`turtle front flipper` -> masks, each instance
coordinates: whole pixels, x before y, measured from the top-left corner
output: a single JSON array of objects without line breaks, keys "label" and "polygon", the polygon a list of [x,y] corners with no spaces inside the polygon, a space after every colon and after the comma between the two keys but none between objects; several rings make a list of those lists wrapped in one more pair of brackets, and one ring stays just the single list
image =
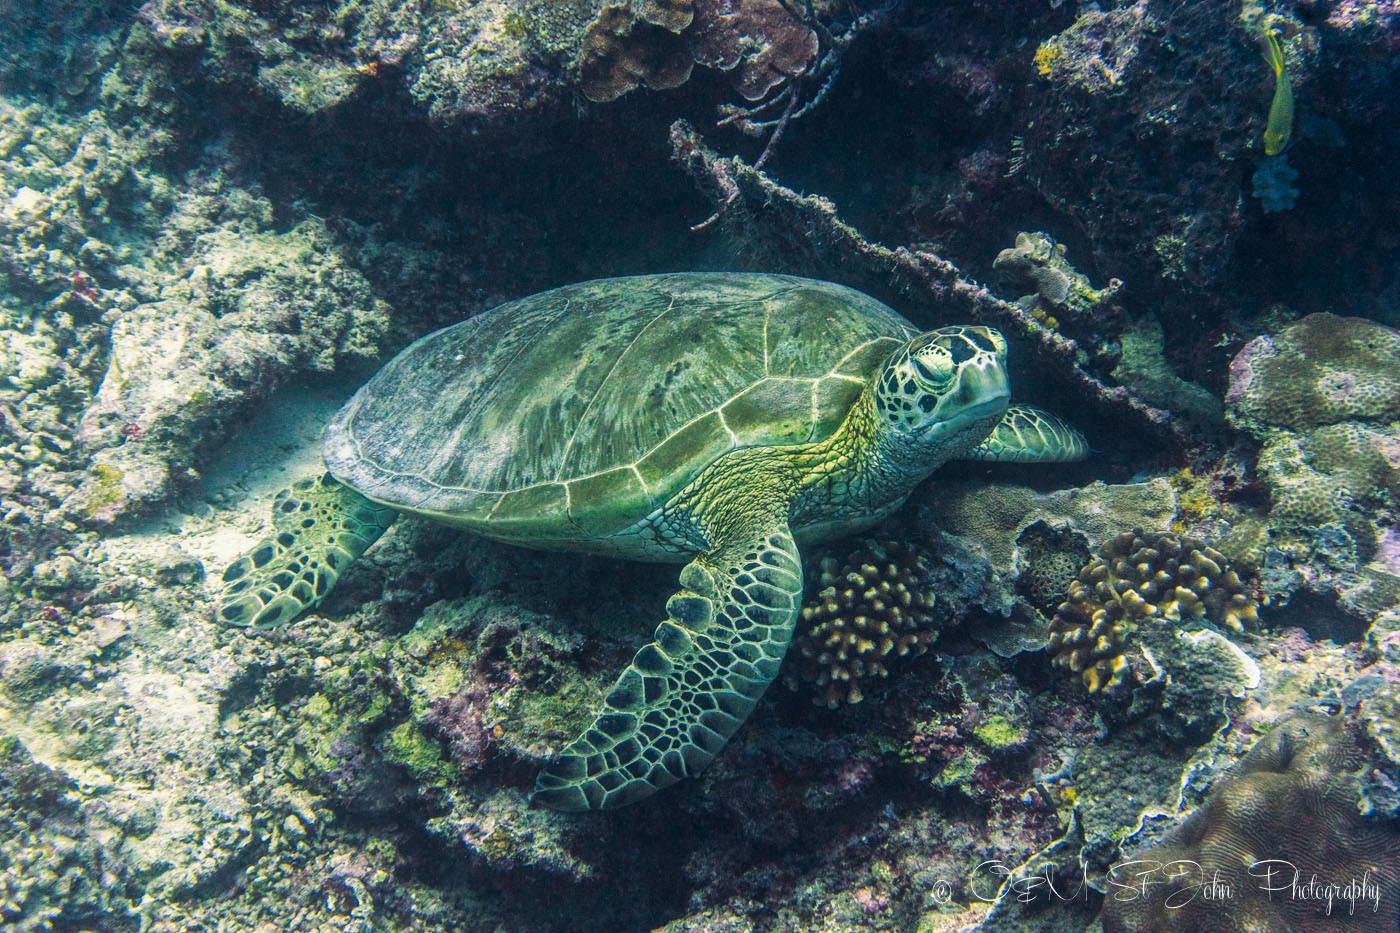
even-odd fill
[{"label": "turtle front flipper", "polygon": [[1071,462],[1085,459],[1091,451],[1083,435],[1058,416],[1028,405],[1012,405],[983,442],[961,458],[966,460],[1008,462]]},{"label": "turtle front flipper", "polygon": [[394,510],[377,504],[335,480],[328,472],[320,477],[300,480],[277,495],[271,512],[275,533],[225,569],[217,618],[228,624],[269,628],[283,624],[307,609],[316,607],[332,589],[342,571],[380,537],[398,516]]},{"label": "turtle front flipper", "polygon": [[684,568],[679,578],[683,588],[667,602],[668,619],[657,626],[652,643],[642,648],[604,699],[603,709],[591,726],[561,752],[559,760],[539,775],[534,798],[558,810],[578,811],[611,808],[630,803],[703,770],[743,722],[777,672],[790,640],[801,599],[802,571],[795,543],[784,522],[745,536],[748,540],[701,555]]}]

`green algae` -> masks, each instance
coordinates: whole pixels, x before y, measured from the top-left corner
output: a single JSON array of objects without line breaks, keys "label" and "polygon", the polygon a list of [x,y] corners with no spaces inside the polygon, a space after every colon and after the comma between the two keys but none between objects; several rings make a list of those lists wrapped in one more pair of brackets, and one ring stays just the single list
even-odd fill
[{"label": "green algae", "polygon": [[387,759],[402,766],[417,780],[438,783],[451,779],[457,771],[450,762],[444,759],[440,745],[425,735],[417,726],[410,722],[404,722],[387,732],[382,739],[382,748]]},{"label": "green algae", "polygon": [[1028,735],[1024,726],[1003,715],[993,714],[974,729],[974,735],[992,754],[1022,745],[1027,741]]}]

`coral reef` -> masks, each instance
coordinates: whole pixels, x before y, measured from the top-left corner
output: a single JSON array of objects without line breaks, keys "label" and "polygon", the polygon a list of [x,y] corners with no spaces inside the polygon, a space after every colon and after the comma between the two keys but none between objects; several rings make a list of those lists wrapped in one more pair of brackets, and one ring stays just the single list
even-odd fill
[{"label": "coral reef", "polygon": [[[644,0],[601,4],[599,0],[402,4],[371,0],[345,0],[307,13],[272,7],[250,10],[225,0],[150,0],[140,11],[158,41],[174,53],[198,52],[204,72],[218,83],[253,89],[296,111],[319,114],[386,85],[403,89],[436,120],[495,126],[542,115],[563,119],[571,94],[580,92],[593,102],[609,102],[640,88],[668,90],[688,82],[696,63],[726,75],[743,100],[758,101],[782,84],[805,74],[817,61],[818,30],[781,0]],[[838,18],[824,3],[818,16]]]},{"label": "coral reef", "polygon": [[302,12],[275,6],[252,9],[226,0],[153,0],[142,7],[140,15],[160,44],[174,55],[197,57],[204,74],[218,83],[263,94],[296,111],[315,114],[342,105],[368,88],[391,82],[403,88],[436,119],[447,121],[474,117],[492,123],[559,104],[567,86],[554,63],[572,55],[597,6],[592,2],[565,3],[403,4],[380,2],[341,2]]},{"label": "coral reef", "polygon": [[690,48],[680,34],[692,21],[693,11],[688,4],[642,3],[635,12],[627,4],[605,7],[584,33],[579,58],[579,67],[584,95],[596,102],[612,101],[638,88],[666,90],[680,86],[689,80],[694,62]]},{"label": "coral reef", "polygon": [[1018,532],[1015,539],[1017,573],[1016,586],[1018,594],[1024,597],[1037,612],[1048,616],[1052,615],[1069,587],[1091,556],[1086,536],[1076,529],[1070,520],[1038,518]]},{"label": "coral reef", "polygon": [[[1093,230],[1094,258],[1131,282],[1138,276],[1176,278],[1198,286],[1221,282],[1229,276],[1231,248],[1242,225],[1239,207],[1239,172],[1232,162],[1243,157],[1263,126],[1251,83],[1239,81],[1238,61],[1254,62],[1257,54],[1236,25],[1237,8],[1139,0],[1083,9],[1071,25],[1041,42],[1030,63],[1037,75],[1033,113],[1021,135],[1020,174],[1061,211]],[[1138,172],[1138,160],[1127,153],[1151,152],[1152,173]],[[1193,178],[1190,190],[1178,188],[1174,179]]]},{"label": "coral reef", "polygon": [[1028,487],[1002,483],[977,484],[944,482],[936,493],[918,504],[919,524],[936,536],[929,548],[958,570],[958,604],[985,612],[992,620],[974,627],[971,634],[1003,657],[1043,648],[1049,636],[1049,618],[1092,550],[1118,533],[1128,516],[1135,525],[1165,532],[1176,512],[1175,495],[1169,483],[1161,479],[1139,484],[1109,485],[1097,482],[1081,488],[1042,493]]},{"label": "coral reef", "polygon": [[1299,713],[1280,723],[1213,787],[1205,803],[1162,845],[1134,854],[1110,871],[1102,921],[1106,933],[1216,929],[1392,930],[1400,907],[1400,835],[1382,820],[1361,815],[1356,807],[1361,791],[1357,774],[1366,758],[1366,742],[1357,733],[1355,716]]},{"label": "coral reef", "polygon": [[1117,313],[1114,297],[1123,284],[1114,278],[1102,289],[1094,288],[1087,277],[1073,267],[1065,257],[1066,248],[1044,232],[1017,233],[1014,247],[1002,250],[993,261],[993,268],[1009,286],[1030,290],[1020,301],[1041,312],[1037,319],[1056,330],[1061,315],[1072,322],[1086,323]]},{"label": "coral reef", "polygon": [[175,107],[168,64],[158,59],[149,35],[138,24],[101,80],[105,106],[80,117],[0,100],[4,129],[0,134],[0,272],[2,279],[0,359],[10,374],[0,393],[5,413],[0,422],[0,495],[7,518],[0,546],[7,572],[17,577],[58,543],[64,522],[99,526],[152,508],[196,479],[202,458],[225,424],[293,374],[374,353],[387,324],[387,306],[347,263],[323,221],[308,219],[286,230],[267,197],[224,176],[223,154],[214,154],[174,184],[165,167],[183,141],[170,129]]},{"label": "coral reef", "polygon": [[[367,281],[335,252],[333,239],[322,223],[310,219],[282,234],[266,229],[272,206],[254,201],[248,205],[263,216],[243,217],[239,230],[219,229],[198,236],[187,258],[193,268],[187,280],[169,285],[159,300],[129,308],[110,329],[105,375],[81,420],[77,440],[92,458],[88,477],[64,504],[70,513],[104,523],[124,513],[145,508],[169,494],[172,475],[192,470],[202,452],[202,440],[248,401],[273,390],[292,372],[331,371],[341,360],[374,356],[388,324],[387,304],[375,297]],[[161,231],[162,236],[176,236],[192,205],[176,206],[174,229]],[[198,204],[218,196],[218,191],[198,192]]]},{"label": "coral reef", "polygon": [[1155,317],[1134,315],[1127,318],[1119,336],[1118,344],[1120,352],[1111,376],[1145,402],[1169,410],[1184,422],[1192,425],[1199,436],[1218,437],[1223,426],[1223,407],[1217,395],[1198,383],[1187,380],[1177,374],[1166,355],[1169,344],[1162,324]]},{"label": "coral reef", "polygon": [[1077,674],[1091,693],[1122,684],[1133,670],[1125,654],[1133,637],[1146,625],[1175,624],[1203,619],[1235,633],[1258,628],[1257,603],[1222,555],[1197,539],[1172,535],[1145,536],[1140,528],[1105,541],[1094,559],[1082,568],[1052,620],[1048,647],[1056,665]]},{"label": "coral reef", "polygon": [[1231,380],[1226,398],[1234,425],[1260,438],[1272,426],[1298,431],[1345,422],[1385,423],[1400,418],[1400,332],[1366,319],[1322,313],[1307,316],[1272,336],[1259,336],[1239,352],[1231,366]]},{"label": "coral reef", "polygon": [[1006,289],[1028,291],[1017,300],[1039,324],[1073,339],[1093,369],[1108,371],[1114,381],[1128,389],[1135,398],[1172,414],[1186,424],[1190,424],[1197,435],[1209,437],[1219,433],[1222,419],[1221,404],[1208,389],[1179,375],[1166,356],[1167,340],[1163,327],[1154,316],[1138,314],[1124,315],[1119,294],[1124,284],[1114,277],[1101,289],[1094,288],[1088,278],[1068,263],[1065,246],[1043,232],[1018,233],[1014,247],[1002,250],[991,265]]},{"label": "coral reef", "polygon": [[791,688],[798,689],[805,683],[817,688],[812,702],[834,709],[844,703],[859,703],[873,680],[889,676],[888,664],[897,659],[922,655],[938,637],[940,617],[936,612],[935,582],[928,558],[915,547],[900,542],[867,540],[840,561],[830,556],[819,561],[816,596],[804,604],[784,677]]},{"label": "coral reef", "polygon": [[[1400,537],[1395,522],[1400,412],[1396,324],[1394,121],[1396,18],[1361,0],[1244,7],[1156,0],[958,5],[708,0],[259,3],[159,0],[138,4],[60,2],[0,9],[0,690],[0,926],[29,930],[803,929],[1083,928],[1128,852],[1212,860],[1218,848],[1281,846],[1287,822],[1355,835],[1400,815]],[[519,552],[403,520],[304,621],[271,635],[228,631],[210,618],[218,570],[253,541],[277,489],[315,470],[317,431],[358,379],[346,371],[436,326],[549,284],[667,266],[795,271],[862,287],[925,326],[974,319],[1001,327],[1015,345],[1016,391],[1085,427],[1099,451],[1064,475],[975,463],[954,466],[878,533],[923,556],[938,653],[833,710],[772,690],[722,756],[682,793],[606,822],[566,820],[528,806],[533,773],[603,691],[673,588],[673,571]],[[1049,661],[1050,616],[1092,553],[1132,526],[1210,541],[1244,576],[1258,572],[1271,630],[1239,634],[1201,618],[1141,627],[1127,642],[1137,688],[1090,693]],[[1288,156],[1309,196],[1266,218],[1248,197],[1271,83],[1253,42],[1261,24],[1284,41],[1300,109]],[[588,42],[644,43],[684,90],[590,105]],[[715,119],[715,138],[755,149],[794,113],[812,112],[754,160],[722,158],[684,123],[674,126],[668,150],[704,196],[665,166],[670,121]],[[1109,930],[1214,922],[1154,898],[1104,913]],[[1367,850],[1288,849],[1296,865],[1346,865]],[[1225,401],[1237,437],[1219,431],[1223,366],[1239,348]],[[1086,882],[1073,902],[1045,895],[1044,877]],[[1394,919],[1394,851],[1386,850],[1383,905]],[[1200,807],[1190,833],[1162,847],[1178,818]],[[1261,751],[1236,777],[1220,777],[1256,743]],[[717,208],[718,220],[695,236],[684,228]],[[1321,705],[1341,712],[1324,720],[1290,715]],[[1033,227],[998,264],[1006,236]],[[1377,320],[1304,316],[1328,308]]]},{"label": "coral reef", "polygon": [[[0,741],[0,921],[23,928],[82,926],[110,921],[123,922],[133,915],[123,867],[105,864],[93,834],[113,830],[103,819],[92,819],[84,813],[78,788],[64,776],[34,761],[19,742],[7,736]],[[138,834],[153,828],[151,814],[135,813],[129,830]]]},{"label": "coral reef", "polygon": [[1316,313],[1248,343],[1232,361],[1226,403],[1231,424],[1261,441],[1257,469],[1269,497],[1269,533],[1260,562],[1270,596],[1282,605],[1302,590],[1329,595],[1348,611],[1365,618],[1400,602],[1400,565],[1388,544],[1394,533],[1387,518],[1400,494],[1400,349],[1400,333],[1370,320]]},{"label": "coral reef", "polygon": [[736,91],[747,101],[760,101],[781,84],[806,73],[815,65],[819,51],[818,30],[794,14],[799,7],[776,0],[695,0],[697,25],[693,32],[695,60],[702,65],[730,74]]}]

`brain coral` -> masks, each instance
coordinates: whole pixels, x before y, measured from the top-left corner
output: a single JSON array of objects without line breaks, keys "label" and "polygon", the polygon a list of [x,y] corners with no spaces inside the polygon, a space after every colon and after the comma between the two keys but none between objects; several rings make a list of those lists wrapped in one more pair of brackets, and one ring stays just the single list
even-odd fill
[{"label": "brain coral", "polygon": [[923,654],[938,635],[929,567],[926,557],[912,546],[890,541],[865,541],[841,563],[829,557],[821,561],[818,596],[803,607],[801,628],[788,657],[793,661],[784,678],[794,690],[803,682],[814,684],[820,692],[812,700],[830,708],[863,700],[862,682],[888,676],[887,663],[894,658]]},{"label": "brain coral", "polygon": [[1366,319],[1317,312],[1282,329],[1276,336],[1263,335],[1248,343],[1232,361],[1227,399],[1235,425],[1259,437],[1271,426],[1299,430],[1347,421],[1387,422],[1400,419],[1400,332]]},{"label": "brain coral", "polygon": [[1165,844],[1133,856],[1109,871],[1110,890],[1100,919],[1106,933],[1152,933],[1261,930],[1395,931],[1400,899],[1400,835],[1384,820],[1364,818],[1357,810],[1361,791],[1358,774],[1367,757],[1349,718],[1308,712],[1293,715],[1257,744]]},{"label": "brain coral", "polygon": [[1165,534],[1146,537],[1140,529],[1118,535],[1104,544],[1096,557],[1082,568],[1052,620],[1048,647],[1054,664],[1079,675],[1091,693],[1125,682],[1132,668],[1125,656],[1129,639],[1146,620],[1182,621],[1203,618],[1237,632],[1257,624],[1257,605],[1223,555],[1194,538]]}]

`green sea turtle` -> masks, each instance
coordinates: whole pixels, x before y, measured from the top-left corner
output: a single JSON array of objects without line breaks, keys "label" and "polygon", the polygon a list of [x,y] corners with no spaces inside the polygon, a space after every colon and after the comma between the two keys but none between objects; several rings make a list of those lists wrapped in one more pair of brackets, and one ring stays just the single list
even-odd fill
[{"label": "green sea turtle", "polygon": [[218,616],[228,623],[266,627],[286,622],[322,600],[346,568],[402,513],[424,516],[511,544],[686,564],[662,622],[607,695],[595,720],[538,778],[534,799],[565,811],[627,804],[703,769],[742,723],[780,667],[801,602],[803,583],[797,541],[829,539],[874,525],[895,510],[930,472],[950,459],[1041,461],[1081,459],[1088,451],[1082,437],[1058,418],[1025,406],[1009,407],[1005,340],[987,326],[955,326],[922,333],[898,313],[862,293],[834,284],[778,274],[694,273],[604,279],[557,289],[508,303],[420,339],[388,363],[335,416],[323,436],[326,476],[302,481],[278,496],[272,511],[276,533],[227,568]]}]

